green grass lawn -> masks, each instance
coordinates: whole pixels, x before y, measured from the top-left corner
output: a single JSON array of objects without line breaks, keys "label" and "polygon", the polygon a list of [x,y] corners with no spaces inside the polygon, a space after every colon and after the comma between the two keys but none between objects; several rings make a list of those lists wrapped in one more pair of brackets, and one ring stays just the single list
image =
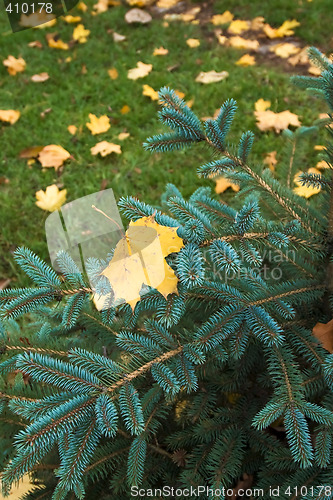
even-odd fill
[{"label": "green grass lawn", "polygon": [[[324,110],[320,102],[292,86],[289,80],[291,72],[283,62],[267,62],[261,54],[259,64],[249,67],[236,66],[235,62],[246,52],[219,45],[213,32],[214,25],[171,22],[166,26],[162,19],[155,19],[148,25],[128,25],[124,20],[125,6],[114,7],[99,15],[91,16],[93,2],[88,1],[88,10],[84,13],[75,8],[70,14],[81,16],[83,25],[91,31],[86,44],[78,44],[66,51],[49,48],[45,38],[46,33],[57,32],[63,41],[70,41],[74,26],[58,19],[56,26],[45,29],[32,29],[12,34],[3,11],[0,20],[0,61],[11,55],[24,58],[27,64],[26,70],[11,77],[4,66],[0,64],[0,109],[17,109],[22,113],[19,121],[11,126],[0,124],[0,177],[5,176],[10,181],[0,185],[0,219],[1,223],[0,250],[0,278],[11,278],[16,285],[24,284],[24,279],[13,263],[12,253],[17,246],[26,245],[46,259],[47,253],[44,225],[47,214],[35,205],[35,192],[55,183],[67,189],[67,201],[101,190],[102,185],[112,188],[117,199],[124,195],[134,195],[144,201],[158,205],[165,183],[173,182],[187,195],[203,183],[214,187],[214,182],[197,179],[195,172],[200,163],[211,159],[211,153],[203,146],[176,153],[153,155],[143,149],[142,144],[147,137],[163,130],[157,119],[158,104],[142,94],[142,84],[148,84],[157,90],[162,86],[167,85],[186,94],[185,100],[194,99],[193,110],[199,117],[212,115],[225,99],[232,97],[238,101],[239,110],[233,126],[230,138],[237,141],[242,131],[249,129],[255,131],[256,139],[252,159],[260,163],[267,152],[282,149],[284,139],[273,132],[263,133],[255,126],[254,102],[261,97],[270,100],[272,111],[289,110],[297,114],[304,125],[310,125]],[[277,0],[264,3],[258,0],[229,2],[219,0],[209,5],[212,13],[222,13],[227,9],[243,20],[263,15],[272,26],[277,27],[285,20],[296,18],[302,25],[294,31],[302,45],[315,44],[327,52],[331,49],[331,0],[297,1]],[[74,156],[57,175],[53,168],[42,169],[39,163],[28,166],[26,160],[19,158],[19,152],[33,145],[60,144]],[[86,126],[89,113],[110,116],[111,128],[105,133],[93,137]],[[90,148],[103,139],[121,145],[123,153],[102,158],[91,155]],[[229,77],[223,82],[206,85],[194,82],[198,72],[212,70],[229,72]],[[144,78],[134,81],[127,79],[127,72],[140,61],[154,65],[152,72]],[[30,76],[47,71],[51,78],[43,83],[33,83]],[[317,155],[310,147],[305,169],[316,164]],[[167,56],[153,56],[153,49],[162,46],[170,50]],[[187,46],[186,38],[200,38],[201,45],[194,49]],[[118,44],[113,41],[112,30],[126,36],[126,40]],[[113,67],[118,70],[119,77],[112,81],[106,71]],[[76,125],[80,131],[73,137],[67,130],[68,125]],[[117,136],[122,131],[130,132],[130,137],[120,143]],[[43,45],[42,49],[29,47],[28,43],[38,39]],[[128,115],[120,112],[124,105],[131,107]],[[224,194],[221,199],[229,199],[231,194]]]}]

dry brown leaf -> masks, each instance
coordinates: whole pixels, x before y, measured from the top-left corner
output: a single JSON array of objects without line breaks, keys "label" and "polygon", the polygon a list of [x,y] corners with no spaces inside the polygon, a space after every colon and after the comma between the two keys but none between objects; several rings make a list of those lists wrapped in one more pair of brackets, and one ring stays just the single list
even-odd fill
[{"label": "dry brown leaf", "polygon": [[287,129],[290,125],[297,127],[301,125],[298,118],[296,114],[292,113],[288,110],[278,113],[276,113],[270,110],[264,111],[255,111],[254,114],[257,120],[257,127],[262,131],[275,130],[278,134],[282,130]]},{"label": "dry brown leaf", "polygon": [[261,98],[257,100],[255,104],[255,111],[264,111],[268,109],[271,105],[271,101],[267,100],[267,101]]},{"label": "dry brown leaf", "polygon": [[87,37],[89,36],[90,32],[90,30],[86,29],[85,28],[83,24],[80,24],[74,28],[73,35],[73,40],[78,41],[78,43],[82,44],[87,42]]},{"label": "dry brown leaf", "polygon": [[66,199],[67,190],[65,189],[61,190],[54,184],[47,187],[45,191],[41,190],[36,192],[36,205],[40,208],[44,210],[52,212],[59,209],[65,203]]},{"label": "dry brown leaf", "polygon": [[232,34],[238,35],[250,29],[250,25],[249,21],[241,20],[233,20],[229,26],[227,31]]},{"label": "dry brown leaf", "polygon": [[223,14],[219,14],[212,16],[211,21],[213,25],[222,25],[230,23],[233,21],[234,16],[231,12],[227,10]]},{"label": "dry brown leaf", "polygon": [[125,17],[126,22],[129,24],[137,23],[142,24],[147,24],[151,22],[152,18],[152,17],[149,13],[138,8],[134,8],[126,12]]},{"label": "dry brown leaf", "polygon": [[313,334],[315,338],[317,338],[322,345],[322,347],[328,351],[328,352],[333,353],[333,320],[331,320],[326,324],[318,322],[314,327],[312,331]]},{"label": "dry brown leaf", "polygon": [[116,80],[118,78],[119,74],[116,68],[112,68],[108,70],[108,74],[112,80]]},{"label": "dry brown leaf", "polygon": [[121,146],[107,141],[102,141],[98,143],[95,146],[90,149],[92,155],[96,155],[99,154],[103,157],[104,157],[112,153],[120,154],[122,153],[121,148]]},{"label": "dry brown leaf", "polygon": [[67,128],[67,129],[71,135],[75,135],[77,131],[77,127],[74,125],[69,125]]},{"label": "dry brown leaf", "polygon": [[274,45],[270,49],[270,51],[275,53],[278,56],[282,58],[288,58],[291,56],[300,52],[300,48],[295,46],[293,43],[282,43]]},{"label": "dry brown leaf", "polygon": [[143,90],[142,94],[145,96],[150,97],[151,100],[155,101],[159,99],[159,97],[158,92],[154,90],[151,86],[145,84],[144,86],[143,84]]},{"label": "dry brown leaf", "polygon": [[46,146],[40,151],[38,155],[38,159],[41,164],[44,168],[54,167],[56,171],[60,168],[67,159],[71,156],[70,153],[61,146],[52,144]]},{"label": "dry brown leaf", "polygon": [[129,79],[134,80],[136,80],[140,78],[144,78],[146,76],[151,72],[153,67],[152,64],[146,64],[140,61],[137,62],[137,67],[129,70],[127,75]]},{"label": "dry brown leaf", "polygon": [[16,123],[18,119],[19,119],[21,114],[20,111],[14,110],[0,110],[0,121],[12,124]]},{"label": "dry brown leaf", "polygon": [[[294,181],[297,186],[293,190],[296,194],[300,196],[308,199],[310,197],[315,194],[317,194],[321,191],[321,187],[303,186],[301,182],[299,176],[304,172],[300,171],[294,176]],[[320,174],[320,171],[313,167],[308,169],[307,173],[318,174]]]},{"label": "dry brown leaf", "polygon": [[244,54],[235,64],[243,67],[252,66],[256,64],[255,57],[249,54]]},{"label": "dry brown leaf", "polygon": [[228,45],[232,46],[232,47],[240,49],[253,50],[257,50],[259,47],[259,42],[256,40],[251,40],[245,39],[239,36],[231,36],[228,41]]},{"label": "dry brown leaf", "polygon": [[33,75],[31,78],[31,81],[38,83],[44,82],[48,80],[50,78],[48,73],[46,72],[41,72],[43,73]]},{"label": "dry brown leaf", "polygon": [[277,151],[273,151],[268,153],[267,153],[263,161],[264,164],[268,166],[269,169],[273,172],[275,171],[275,167],[277,163],[276,154],[277,156]]},{"label": "dry brown leaf", "polygon": [[227,71],[216,72],[215,70],[212,70],[208,72],[200,72],[198,76],[196,77],[195,81],[201,83],[206,84],[219,82],[225,79],[230,75]]},{"label": "dry brown leaf", "polygon": [[0,279],[0,290],[2,290],[7,287],[10,283],[11,281],[12,280],[8,278],[6,279]]},{"label": "dry brown leaf", "polygon": [[199,46],[200,46],[200,40],[198,39],[191,38],[186,40],[186,44],[191,48],[195,48]]},{"label": "dry brown leaf", "polygon": [[90,122],[86,123],[87,128],[90,130],[92,135],[95,135],[106,132],[110,127],[110,121],[107,115],[103,115],[98,118],[97,116],[91,113],[89,115]]},{"label": "dry brown leaf", "polygon": [[169,52],[170,51],[162,46],[158,48],[156,48],[154,49],[153,54],[155,56],[160,56],[167,55]]},{"label": "dry brown leaf", "polygon": [[13,76],[20,72],[24,71],[26,67],[26,63],[24,59],[20,57],[18,58],[13,57],[15,56],[10,55],[6,58],[8,59],[3,60],[3,65],[7,67],[7,70],[9,74]]}]

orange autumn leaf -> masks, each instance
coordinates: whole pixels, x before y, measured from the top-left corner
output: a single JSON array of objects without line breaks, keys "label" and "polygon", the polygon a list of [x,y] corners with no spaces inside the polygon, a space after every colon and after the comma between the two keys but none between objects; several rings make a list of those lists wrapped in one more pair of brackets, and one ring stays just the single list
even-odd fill
[{"label": "orange autumn leaf", "polygon": [[48,73],[46,72],[41,72],[43,73],[33,75],[30,80],[36,83],[41,83],[46,81],[50,78]]},{"label": "orange autumn leaf", "polygon": [[121,148],[121,146],[107,141],[102,141],[98,143],[95,146],[90,149],[92,155],[96,155],[99,154],[103,157],[104,157],[112,153],[120,154],[122,153]]},{"label": "orange autumn leaf", "polygon": [[71,135],[75,135],[77,131],[77,127],[74,125],[69,125],[67,128],[67,129]]},{"label": "orange autumn leaf", "polygon": [[95,135],[106,132],[110,127],[110,121],[107,115],[103,115],[99,118],[95,115],[91,113],[89,115],[90,122],[86,123],[87,128],[90,130],[92,135]]},{"label": "orange autumn leaf", "polygon": [[54,167],[56,172],[70,156],[70,153],[61,146],[53,144],[45,146],[38,154],[38,159],[41,164],[44,168],[49,168]]},{"label": "orange autumn leaf", "polygon": [[0,121],[7,123],[13,124],[17,122],[17,121],[20,117],[21,114],[20,111],[14,110],[0,110]]},{"label": "orange autumn leaf", "polygon": [[7,67],[7,70],[10,75],[14,76],[18,73],[24,71],[26,67],[26,63],[24,59],[20,57],[18,58],[13,57],[15,56],[10,55],[6,58],[8,59],[3,60],[3,65]]},{"label": "orange autumn leaf", "polygon": [[108,74],[112,80],[116,80],[118,78],[119,74],[116,68],[112,68],[108,70]]},{"label": "orange autumn leaf", "polygon": [[333,353],[333,320],[331,320],[326,324],[318,322],[314,327],[312,331],[313,334],[315,338],[317,338],[322,345],[322,347],[328,351],[328,352]]},{"label": "orange autumn leaf", "polygon": [[130,107],[126,104],[121,108],[120,113],[122,114],[126,114],[130,112]]},{"label": "orange autumn leaf", "polygon": [[162,46],[158,48],[156,48],[154,49],[153,54],[155,56],[160,56],[167,55],[169,52],[170,51]]}]

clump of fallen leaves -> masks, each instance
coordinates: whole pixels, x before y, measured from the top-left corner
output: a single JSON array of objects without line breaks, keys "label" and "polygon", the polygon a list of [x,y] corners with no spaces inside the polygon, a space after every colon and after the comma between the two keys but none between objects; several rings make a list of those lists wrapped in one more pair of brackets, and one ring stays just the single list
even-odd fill
[{"label": "clump of fallen leaves", "polygon": [[20,111],[16,110],[0,110],[0,121],[11,124],[11,125],[17,122],[17,121],[20,117],[21,114]]},{"label": "clump of fallen leaves", "polygon": [[103,157],[104,157],[112,153],[120,154],[122,153],[121,148],[121,146],[107,141],[102,141],[98,143],[95,146],[90,149],[92,155],[96,155],[99,154]]},{"label": "clump of fallen leaves", "polygon": [[7,58],[7,59],[3,60],[3,65],[7,67],[7,70],[10,75],[15,76],[17,73],[22,72],[26,69],[26,63],[25,61],[22,57],[16,58],[10,54]]},{"label": "clump of fallen leaves", "polygon": [[91,113],[89,115],[90,122],[86,123],[87,128],[90,130],[92,135],[95,135],[106,132],[110,127],[110,120],[108,116],[107,115],[103,115],[98,118],[97,116]]},{"label": "clump of fallen leaves", "polygon": [[41,190],[36,192],[36,205],[40,208],[46,211],[53,212],[59,209],[65,203],[66,199],[67,191],[66,189],[60,190],[57,185],[54,184],[47,187],[45,191]]}]

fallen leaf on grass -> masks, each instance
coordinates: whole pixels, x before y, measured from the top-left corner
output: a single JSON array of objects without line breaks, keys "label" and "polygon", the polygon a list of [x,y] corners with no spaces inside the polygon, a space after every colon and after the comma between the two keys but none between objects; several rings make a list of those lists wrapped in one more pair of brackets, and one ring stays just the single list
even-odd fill
[{"label": "fallen leaf on grass", "polygon": [[96,155],[99,154],[103,157],[104,157],[112,153],[120,154],[122,153],[121,148],[121,146],[107,141],[102,141],[98,143],[95,146],[90,149],[92,155]]},{"label": "fallen leaf on grass", "polygon": [[234,16],[231,12],[227,10],[223,14],[219,14],[212,16],[211,21],[213,25],[222,25],[226,24],[231,23],[234,17]]},{"label": "fallen leaf on grass", "polygon": [[83,24],[80,24],[74,29],[73,34],[73,39],[81,44],[87,42],[87,38],[89,35],[91,30],[85,29]]},{"label": "fallen leaf on grass", "polygon": [[321,151],[325,149],[326,147],[323,145],[315,145],[314,148],[314,150],[319,151]]},{"label": "fallen leaf on grass", "polygon": [[31,78],[31,81],[38,83],[44,82],[48,80],[50,78],[48,73],[46,72],[41,72],[43,73],[33,75]]},{"label": "fallen leaf on grass", "polygon": [[110,121],[107,115],[103,115],[99,118],[95,115],[91,113],[89,115],[90,122],[86,123],[87,128],[90,130],[92,135],[94,135],[106,132],[110,127]]},{"label": "fallen leaf on grass", "polygon": [[169,9],[175,6],[180,1],[178,0],[158,0],[158,2],[156,4],[158,8],[163,9]]},{"label": "fallen leaf on grass", "polygon": [[45,191],[40,190],[36,192],[36,205],[43,210],[52,212],[59,209],[65,202],[66,198],[67,190],[65,189],[61,190],[54,184],[47,187]]},{"label": "fallen leaf on grass", "polygon": [[116,68],[112,68],[108,70],[108,74],[112,80],[116,80],[118,78],[119,74]]},{"label": "fallen leaf on grass", "polygon": [[262,30],[265,23],[265,18],[261,16],[258,16],[256,17],[250,21],[251,24],[250,29],[254,31],[257,31]]},{"label": "fallen leaf on grass", "polygon": [[159,99],[159,96],[157,91],[156,91],[150,86],[146,84],[144,84],[143,87],[143,91],[142,93],[143,95],[151,98],[151,100],[155,101]]},{"label": "fallen leaf on grass", "polygon": [[16,123],[18,119],[19,119],[21,114],[20,111],[14,110],[0,110],[0,121],[1,121],[12,124]]},{"label": "fallen leaf on grass", "polygon": [[75,134],[77,131],[77,127],[74,125],[69,125],[67,128],[67,129],[71,135],[75,135]]},{"label": "fallen leaf on grass", "polygon": [[83,12],[86,12],[88,9],[87,5],[82,1],[81,1],[77,4],[77,8]]},{"label": "fallen leaf on grass", "polygon": [[256,63],[254,56],[253,56],[249,54],[245,54],[234,64],[245,67],[255,65]]},{"label": "fallen leaf on grass", "polygon": [[215,191],[218,194],[225,192],[230,187],[233,191],[238,192],[240,188],[240,186],[234,183],[233,183],[224,177],[222,176],[215,179],[216,182]]},{"label": "fallen leaf on grass", "polygon": [[308,47],[304,47],[304,48],[294,55],[288,59],[288,63],[292,65],[292,66],[296,66],[298,64],[302,65],[309,64],[308,49]]},{"label": "fallen leaf on grass", "polygon": [[36,158],[37,158],[39,153],[43,150],[44,146],[34,146],[26,148],[19,153],[19,158],[27,159]]},{"label": "fallen leaf on grass", "polygon": [[127,75],[129,79],[134,80],[145,77],[146,76],[151,72],[153,67],[152,64],[146,64],[140,61],[137,62],[137,67],[129,70]]},{"label": "fallen leaf on grass", "polygon": [[322,72],[322,70],[316,66],[312,65],[311,65],[308,70],[308,72],[312,75],[316,76],[320,76]]},{"label": "fallen leaf on grass", "polygon": [[183,13],[177,14],[176,13],[172,14],[166,14],[163,18],[172,21],[176,21],[191,22],[195,21],[195,19],[196,15],[200,12],[201,8],[202,7],[195,7]]},{"label": "fallen leaf on grass", "polygon": [[257,100],[255,104],[255,111],[264,111],[268,109],[271,105],[271,101],[267,100],[267,101],[261,98]]},{"label": "fallen leaf on grass", "polygon": [[47,37],[48,46],[51,48],[62,50],[67,50],[69,49],[69,45],[61,40],[60,38],[56,40],[51,36]]},{"label": "fallen leaf on grass", "polygon": [[130,136],[131,135],[127,132],[122,132],[118,135],[118,139],[120,140],[124,140]]},{"label": "fallen leaf on grass", "polygon": [[248,21],[242,20],[236,20],[232,21],[228,28],[228,32],[233,34],[238,35],[245,31],[249,30],[250,26],[250,24]]},{"label": "fallen leaf on grass", "polygon": [[282,43],[274,45],[270,49],[270,51],[273,52],[278,56],[285,59],[290,57],[291,56],[300,52],[300,48],[295,46],[293,43]]},{"label": "fallen leaf on grass", "polygon": [[28,46],[32,48],[37,48],[42,49],[43,47],[42,43],[38,40],[34,41],[33,41],[29,43],[28,42]]},{"label": "fallen leaf on grass", "polygon": [[333,353],[333,320],[332,320],[327,323],[326,324],[318,322],[314,327],[312,331],[314,337],[318,339],[322,345],[322,347],[328,351],[328,352]]},{"label": "fallen leaf on grass", "polygon": [[152,17],[149,13],[138,8],[134,8],[128,11],[127,11],[125,15],[125,19],[128,24],[138,23],[143,24],[147,24],[152,21]]},{"label": "fallen leaf on grass", "polygon": [[76,16],[68,15],[67,16],[63,16],[62,18],[65,22],[69,24],[73,24],[77,23],[81,21],[81,17],[80,16]]},{"label": "fallen leaf on grass", "polygon": [[269,24],[265,24],[263,28],[265,35],[272,39],[284,37],[289,36],[294,34],[293,28],[294,28],[301,25],[300,24],[297,20],[287,20],[278,28],[272,28]]},{"label": "fallen leaf on grass", "polygon": [[292,113],[288,110],[278,113],[276,113],[270,110],[264,111],[255,111],[254,114],[257,120],[257,127],[262,131],[275,130],[278,134],[282,130],[287,129],[290,125],[297,127],[301,125],[298,118],[296,114]]},{"label": "fallen leaf on grass", "polygon": [[162,46],[158,48],[155,48],[152,55],[157,56],[161,55],[159,56],[167,55],[169,52],[170,51]]},{"label": "fallen leaf on grass", "polygon": [[130,107],[126,104],[120,109],[120,113],[124,115],[125,114],[129,113],[130,111]]},{"label": "fallen leaf on grass", "polygon": [[191,48],[195,48],[199,46],[200,46],[200,40],[198,39],[191,38],[186,40],[186,44]]},{"label": "fallen leaf on grass", "polygon": [[71,156],[70,153],[61,146],[52,144],[46,146],[40,151],[38,155],[38,159],[42,166],[46,168],[54,167],[56,171],[60,168],[67,159]]},{"label": "fallen leaf on grass", "polygon": [[268,166],[269,169],[273,172],[275,171],[275,167],[277,163],[276,154],[277,156],[277,151],[273,151],[268,153],[267,153],[263,161],[264,164]]},{"label": "fallen leaf on grass", "polygon": [[245,39],[239,36],[233,36],[228,39],[228,45],[232,47],[240,49],[253,50],[257,50],[259,47],[259,42],[256,40],[251,40]]},{"label": "fallen leaf on grass", "polygon": [[[304,172],[300,171],[294,176],[294,181],[297,186],[297,187],[292,190],[298,195],[305,198],[308,198],[315,194],[317,194],[321,191],[321,187],[303,186],[302,184],[299,177],[299,176]],[[308,173],[316,174],[320,174],[320,171],[315,168],[309,168],[307,172]]]},{"label": "fallen leaf on grass", "polygon": [[225,79],[229,76],[229,73],[226,71],[217,72],[214,70],[207,72],[200,72],[198,76],[196,77],[195,81],[201,83],[206,84],[219,82]]},{"label": "fallen leaf on grass", "polygon": [[114,42],[118,43],[126,40],[126,36],[120,34],[116,32],[113,32],[112,35]]},{"label": "fallen leaf on grass", "polygon": [[26,63],[24,59],[20,57],[18,58],[13,57],[15,56],[9,55],[7,59],[3,60],[3,65],[7,67],[7,70],[9,74],[13,76],[20,72],[24,71],[26,67]]},{"label": "fallen leaf on grass", "polygon": [[317,162],[316,167],[316,169],[322,170],[325,169],[329,168],[329,167],[328,163],[324,160]]},{"label": "fallen leaf on grass", "polygon": [[133,311],[136,304],[140,299],[140,291],[144,283],[158,290],[165,298],[172,293],[178,293],[177,288],[178,279],[171,267],[167,264],[165,257],[171,253],[178,252],[184,245],[183,241],[177,234],[177,228],[158,225],[153,216],[141,218],[134,222],[130,223],[125,235],[118,243],[115,249],[113,257],[108,266],[102,273],[109,279],[114,295],[114,299],[116,303],[122,300],[130,304]]}]

